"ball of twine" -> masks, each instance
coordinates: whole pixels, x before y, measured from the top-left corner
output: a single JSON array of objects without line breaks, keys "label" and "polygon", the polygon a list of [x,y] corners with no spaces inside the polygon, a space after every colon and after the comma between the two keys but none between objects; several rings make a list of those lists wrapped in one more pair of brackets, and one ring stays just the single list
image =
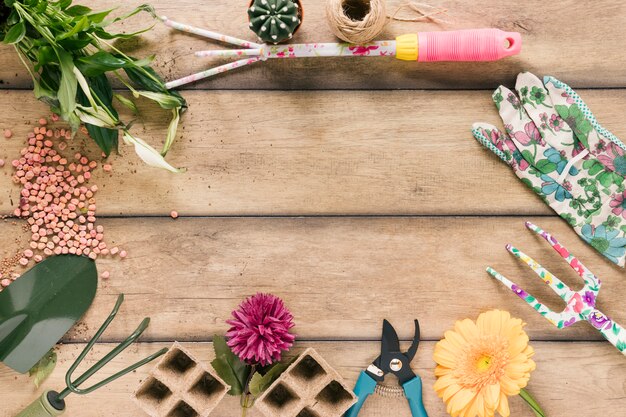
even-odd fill
[{"label": "ball of twine", "polygon": [[387,17],[386,0],[327,0],[326,7],[326,14],[330,29],[339,38],[350,43],[357,44],[364,44],[369,42],[382,32],[386,25],[387,21]]}]

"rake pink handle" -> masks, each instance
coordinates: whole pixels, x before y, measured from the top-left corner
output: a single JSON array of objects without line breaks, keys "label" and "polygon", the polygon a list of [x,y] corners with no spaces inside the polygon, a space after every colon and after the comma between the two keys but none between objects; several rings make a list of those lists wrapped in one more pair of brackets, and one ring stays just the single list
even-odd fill
[{"label": "rake pink handle", "polygon": [[452,31],[424,32],[418,34],[419,49],[418,62],[451,61],[493,61],[520,53],[522,44],[521,35],[517,32],[507,32],[497,29],[491,28],[487,29],[479,29]]}]

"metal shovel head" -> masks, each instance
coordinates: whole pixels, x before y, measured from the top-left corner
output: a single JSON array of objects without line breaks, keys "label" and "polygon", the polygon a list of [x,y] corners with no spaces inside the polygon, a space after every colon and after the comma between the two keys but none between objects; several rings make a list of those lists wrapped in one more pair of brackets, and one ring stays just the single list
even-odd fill
[{"label": "metal shovel head", "polygon": [[63,255],[50,257],[33,267],[0,293],[0,360],[17,372],[26,373],[51,349],[86,311],[94,299],[97,285],[97,273],[95,262],[86,257],[70,255]]}]

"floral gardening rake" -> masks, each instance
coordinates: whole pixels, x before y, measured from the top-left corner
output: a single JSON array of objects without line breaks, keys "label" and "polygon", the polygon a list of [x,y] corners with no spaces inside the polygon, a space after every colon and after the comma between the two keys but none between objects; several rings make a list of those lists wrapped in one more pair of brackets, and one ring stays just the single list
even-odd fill
[{"label": "floral gardening rake", "polygon": [[626,330],[603,313],[596,309],[596,301],[602,282],[572,254],[551,235],[532,223],[526,221],[526,227],[546,240],[577,273],[584,280],[585,286],[579,291],[573,291],[559,279],[526,254],[509,244],[506,249],[529,266],[559,297],[565,301],[566,307],[561,313],[554,312],[520,287],[490,267],[486,269],[493,277],[501,282],[553,324],[560,329],[567,327],[577,322],[586,320],[623,354],[626,355]]},{"label": "floral gardening rake", "polygon": [[[522,46],[521,35],[517,32],[507,32],[492,28],[453,31],[425,32],[401,35],[394,40],[375,41],[364,45],[354,45],[346,43],[315,43],[272,45],[256,43],[174,21],[164,16],[158,17],[166,25],[174,29],[240,47],[240,49],[198,51],[195,56],[204,57],[237,57],[241,59],[166,83],[166,88],[171,89],[235,69],[269,59],[314,58],[325,57],[395,57],[402,60],[424,62],[447,61],[467,62],[474,61],[493,61],[519,54]],[[278,24],[270,15],[268,24]]]}]

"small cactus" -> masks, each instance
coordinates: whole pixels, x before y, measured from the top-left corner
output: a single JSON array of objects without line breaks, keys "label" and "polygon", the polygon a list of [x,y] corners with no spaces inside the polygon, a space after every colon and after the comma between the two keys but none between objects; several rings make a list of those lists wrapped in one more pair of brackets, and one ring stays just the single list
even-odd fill
[{"label": "small cactus", "polygon": [[301,23],[302,12],[297,0],[253,0],[248,10],[251,31],[252,29],[262,41],[276,44],[285,40],[290,39]]}]

